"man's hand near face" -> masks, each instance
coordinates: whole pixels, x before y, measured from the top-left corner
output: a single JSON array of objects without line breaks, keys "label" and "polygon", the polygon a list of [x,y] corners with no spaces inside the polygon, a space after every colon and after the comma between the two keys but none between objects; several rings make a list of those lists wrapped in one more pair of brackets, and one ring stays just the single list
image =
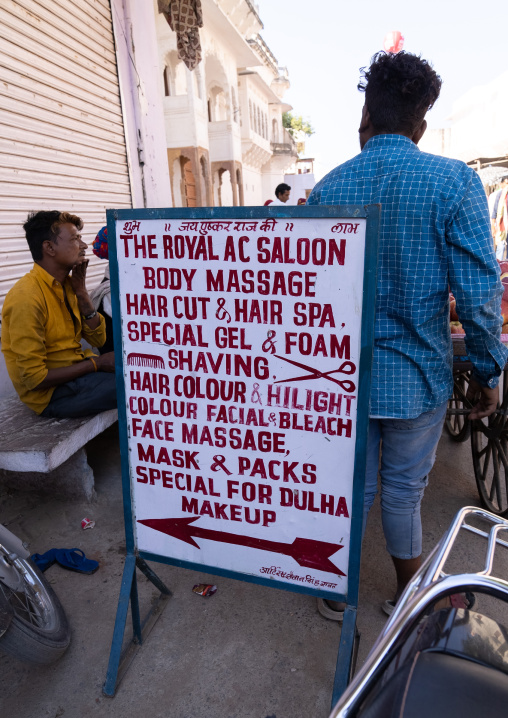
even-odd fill
[{"label": "man's hand near face", "polygon": [[[79,311],[84,316],[91,314],[95,311],[93,304],[86,288],[86,276],[89,260],[83,255],[73,267],[69,277],[73,289],[76,295],[78,302]],[[89,320],[85,320],[90,329],[95,329],[100,323],[100,319],[97,314]]]},{"label": "man's hand near face", "polygon": [[69,276],[70,281],[74,291],[79,298],[80,294],[87,293],[86,286],[86,274],[89,262],[84,255],[73,267]]}]

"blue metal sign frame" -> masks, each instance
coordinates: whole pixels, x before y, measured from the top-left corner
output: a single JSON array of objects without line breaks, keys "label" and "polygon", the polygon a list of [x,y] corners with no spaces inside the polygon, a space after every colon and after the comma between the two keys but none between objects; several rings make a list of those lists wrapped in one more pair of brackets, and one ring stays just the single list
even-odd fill
[{"label": "blue metal sign frame", "polygon": [[[131,606],[135,644],[140,644],[156,618],[159,607],[151,611],[143,624],[140,617],[136,584],[136,566],[159,588],[162,603],[169,597],[170,591],[147,565],[146,560],[158,562],[314,596],[345,602],[346,606],[341,634],[332,699],[333,706],[346,687],[349,680],[356,634],[356,614],[358,605],[367,440],[370,398],[371,369],[373,346],[380,205],[344,205],[338,206],[184,208],[107,210],[110,274],[112,293],[116,380],[118,401],[123,501],[127,554],[120,594],[107,674],[103,690],[106,695],[113,696],[125,663],[121,654],[129,602]],[[128,430],[124,378],[119,283],[119,269],[116,250],[116,221],[159,220],[209,221],[232,220],[263,220],[268,218],[281,219],[366,219],[366,224],[360,357],[359,368],[357,417],[347,594],[331,594],[316,588],[287,584],[268,579],[158,555],[138,550],[135,544],[134,523],[128,454]]]}]

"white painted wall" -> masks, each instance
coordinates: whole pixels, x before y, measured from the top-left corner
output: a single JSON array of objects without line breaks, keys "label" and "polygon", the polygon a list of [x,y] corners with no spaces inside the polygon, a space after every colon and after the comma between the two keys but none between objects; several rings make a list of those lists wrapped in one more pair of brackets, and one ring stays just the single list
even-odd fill
[{"label": "white painted wall", "polygon": [[282,173],[269,172],[265,172],[262,176],[262,184],[263,202],[269,199],[275,200],[275,189],[280,183],[284,181],[283,178]]},{"label": "white painted wall", "polygon": [[508,154],[508,127],[506,119],[508,115],[508,70],[499,77],[484,86],[474,88],[455,103],[452,116],[451,155],[467,161],[479,157],[494,157]]},{"label": "white painted wall", "polygon": [[306,190],[312,190],[312,189],[316,183],[313,173],[307,173],[303,174],[289,174],[285,176],[283,181],[291,187],[290,203],[296,205],[300,198],[306,198]]},{"label": "white painted wall", "polygon": [[111,0],[120,87],[133,194],[133,207],[159,207],[172,206],[171,191],[167,161],[164,120],[160,89],[160,76],[153,4],[136,0]]},{"label": "white painted wall", "polygon": [[432,129],[427,129],[418,146],[421,151],[442,156],[450,156],[451,146],[451,127],[446,128]]},{"label": "white painted wall", "polygon": [[482,157],[487,158],[500,157],[508,154],[508,124],[506,120],[508,116],[508,70],[484,85],[472,88],[454,103],[452,115],[448,118],[451,127],[427,130],[418,146],[424,151],[469,161]]},{"label": "white painted wall", "polygon": [[246,206],[262,206],[267,199],[271,198],[269,195],[265,196],[262,189],[261,172],[246,165],[243,165],[244,202]]}]

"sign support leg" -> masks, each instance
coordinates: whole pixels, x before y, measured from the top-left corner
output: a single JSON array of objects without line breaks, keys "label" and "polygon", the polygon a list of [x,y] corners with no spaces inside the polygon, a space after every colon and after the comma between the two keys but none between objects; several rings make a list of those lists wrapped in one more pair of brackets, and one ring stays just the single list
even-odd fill
[{"label": "sign support leg", "polygon": [[[103,688],[103,693],[110,697],[114,696],[118,685],[122,679],[134,657],[138,648],[148,636],[155,623],[161,614],[171,593],[167,587],[146,563],[143,559],[132,554],[128,554],[125,561],[109,660],[106,678]],[[137,585],[136,567],[156,586],[160,593],[158,600],[152,607],[142,622],[141,620]],[[129,606],[130,601],[133,629],[133,637],[122,653],[122,648]]]},{"label": "sign support leg", "polygon": [[356,657],[360,635],[356,626],[356,620],[357,614],[356,607],[348,605],[345,609],[336,668],[332,698],[332,708],[333,708],[345,690],[352,677],[356,661]]}]

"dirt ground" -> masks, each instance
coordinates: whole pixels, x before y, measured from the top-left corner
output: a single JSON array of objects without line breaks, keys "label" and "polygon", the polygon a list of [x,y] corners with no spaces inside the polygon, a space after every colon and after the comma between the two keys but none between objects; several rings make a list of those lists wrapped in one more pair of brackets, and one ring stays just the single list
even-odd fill
[{"label": "dirt ground", "polygon": [[[119,450],[117,428],[113,427],[88,445],[89,462],[95,471],[98,500],[95,504],[80,503],[60,497],[37,497],[27,492],[20,481],[19,490],[3,493],[0,499],[1,521],[30,545],[30,551],[41,553],[53,547],[83,549],[88,557],[100,560],[100,569],[90,577],[52,566],[46,574],[61,600],[72,628],[72,646],[56,665],[39,667],[21,663],[0,653],[0,707],[2,718],[82,718],[86,716],[134,718],[145,715],[155,718],[326,718],[329,710],[341,626],[318,615],[315,598],[159,564],[150,564],[173,593],[146,643],[139,650],[114,698],[105,697],[101,691],[105,679],[125,554]],[[461,506],[479,504],[473,474],[469,443],[455,444],[444,433],[423,506],[424,551],[429,552]],[[362,663],[386,619],[379,605],[394,592],[394,573],[382,537],[378,504],[374,505],[363,547],[358,625],[362,634],[358,666]],[[142,608],[146,611],[158,592],[138,573]],[[219,590],[207,600],[191,592],[194,583],[214,582]],[[85,516],[96,521],[95,529],[83,531],[80,522]]]}]

